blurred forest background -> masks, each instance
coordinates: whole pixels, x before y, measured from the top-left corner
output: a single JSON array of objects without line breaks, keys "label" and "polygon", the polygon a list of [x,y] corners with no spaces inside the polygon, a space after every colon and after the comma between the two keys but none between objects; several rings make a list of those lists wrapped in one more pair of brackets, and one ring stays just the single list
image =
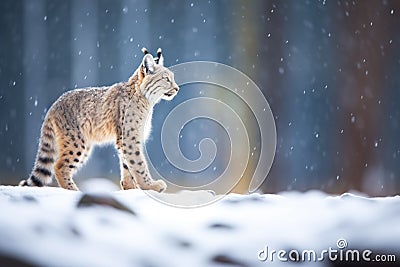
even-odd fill
[{"label": "blurred forest background", "polygon": [[[15,184],[30,173],[35,157],[41,124],[48,108],[63,92],[78,87],[107,85],[127,80],[139,64],[142,57],[140,49],[144,46],[154,52],[159,47],[163,48],[166,66],[189,61],[204,60],[220,62],[234,67],[248,75],[262,90],[275,116],[277,129],[277,149],[274,164],[261,189],[265,192],[273,193],[285,190],[302,190],[319,189],[331,193],[339,193],[350,190],[357,190],[373,196],[399,194],[400,187],[400,1],[266,1],[181,1],[77,0],[67,1],[45,0],[1,0],[0,5],[0,119],[0,184]],[[78,174],[78,182],[87,177],[105,177],[118,181],[118,159],[112,147],[98,148],[88,163]],[[179,96],[171,103],[160,103],[160,110],[171,108],[186,96],[182,89]],[[152,145],[154,138],[148,142],[155,153],[162,153],[161,147]],[[154,124],[162,124],[162,118],[155,113]],[[217,170],[222,170],[226,162],[221,159]],[[195,148],[186,141],[187,147]]]}]

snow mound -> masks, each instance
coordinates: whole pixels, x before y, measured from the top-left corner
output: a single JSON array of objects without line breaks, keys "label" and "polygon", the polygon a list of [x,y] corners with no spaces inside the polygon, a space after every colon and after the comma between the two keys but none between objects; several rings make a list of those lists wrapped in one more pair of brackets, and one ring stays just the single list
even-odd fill
[{"label": "snow mound", "polygon": [[[394,255],[399,263],[400,235],[400,197],[370,198],[349,194],[330,196],[318,191],[303,193],[289,192],[278,195],[243,195],[231,194],[208,206],[190,209],[177,208],[160,203],[139,190],[118,191],[107,193],[91,193],[73,192],[58,188],[39,188],[0,186],[0,266],[75,266],[176,266],[235,266],[298,265],[299,263],[287,258],[291,251],[314,250],[320,257],[320,252],[331,248],[338,251],[355,250],[371,250],[373,257],[377,254]],[[213,197],[207,192],[183,192],[179,194],[162,194],[162,200],[174,202],[179,196],[200,197]],[[334,266],[338,261],[330,261],[326,255],[322,262],[317,258],[313,264],[319,266]],[[287,262],[270,252],[285,250]]]}]

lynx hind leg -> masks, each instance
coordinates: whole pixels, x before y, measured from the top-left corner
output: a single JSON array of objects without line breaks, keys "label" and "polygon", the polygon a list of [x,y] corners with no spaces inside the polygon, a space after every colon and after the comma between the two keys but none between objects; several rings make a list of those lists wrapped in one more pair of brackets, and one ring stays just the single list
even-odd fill
[{"label": "lynx hind leg", "polygon": [[72,177],[76,172],[86,161],[90,153],[91,148],[88,143],[87,145],[82,137],[80,135],[68,134],[58,138],[57,142],[58,146],[59,153],[59,157],[55,165],[55,176],[60,187],[71,190],[78,190],[78,188],[72,178]]}]

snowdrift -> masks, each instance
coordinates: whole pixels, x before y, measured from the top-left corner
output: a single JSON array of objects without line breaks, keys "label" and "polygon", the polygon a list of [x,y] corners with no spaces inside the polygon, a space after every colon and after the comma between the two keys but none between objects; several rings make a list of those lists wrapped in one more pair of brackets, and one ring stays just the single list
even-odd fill
[{"label": "snowdrift", "polygon": [[[374,265],[386,261],[384,266],[396,266],[400,261],[400,197],[370,198],[347,193],[340,196],[330,196],[318,191],[303,193],[289,192],[276,195],[241,195],[231,194],[212,204],[201,208],[186,209],[173,207],[158,202],[139,190],[118,191],[107,193],[92,193],[72,192],[57,187],[36,188],[0,186],[0,266],[150,266],[292,266],[300,264],[318,266],[337,266],[367,263]],[[181,192],[180,196],[187,194],[210,198],[205,192]],[[176,194],[163,194],[163,199],[176,198]],[[357,252],[360,259],[356,260]]]}]

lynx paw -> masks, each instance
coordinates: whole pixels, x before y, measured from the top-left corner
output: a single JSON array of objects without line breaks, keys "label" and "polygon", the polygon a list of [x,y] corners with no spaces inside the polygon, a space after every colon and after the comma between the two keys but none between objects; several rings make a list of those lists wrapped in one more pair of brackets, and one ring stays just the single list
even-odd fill
[{"label": "lynx paw", "polygon": [[137,183],[132,182],[120,181],[121,188],[124,190],[135,189],[139,189],[139,187],[135,184]]},{"label": "lynx paw", "polygon": [[166,183],[162,180],[159,180],[155,181],[150,185],[148,189],[156,191],[160,193],[165,191],[167,187]]}]

